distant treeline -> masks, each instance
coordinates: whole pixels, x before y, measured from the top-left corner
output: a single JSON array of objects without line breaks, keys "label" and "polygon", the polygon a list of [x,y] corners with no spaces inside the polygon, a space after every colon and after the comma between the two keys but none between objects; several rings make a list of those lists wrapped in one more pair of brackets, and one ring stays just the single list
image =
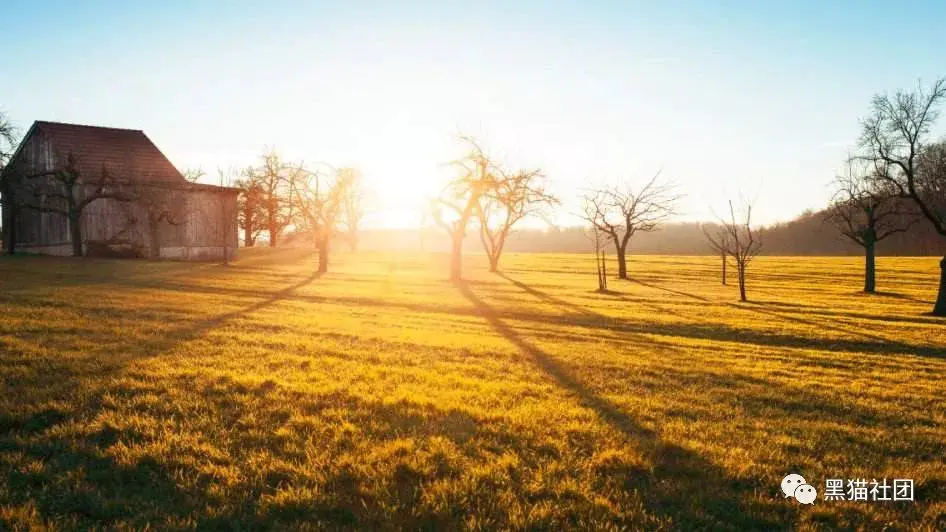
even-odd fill
[{"label": "distant treeline", "polygon": [[[807,212],[792,221],[775,224],[764,229],[762,254],[775,255],[863,255],[863,249],[844,237],[835,226],[825,221],[824,212]],[[639,254],[704,255],[713,254],[699,223],[667,223],[654,232],[637,234],[631,239],[629,252]],[[546,229],[520,229],[511,234],[505,248],[510,252],[591,252],[593,245],[587,234],[587,230],[579,227],[554,227]],[[422,230],[361,230],[359,249],[381,251],[400,250],[449,251],[449,239],[435,227]],[[916,223],[907,232],[895,234],[877,244],[877,254],[889,256],[943,256],[946,252],[946,241],[936,234],[929,224]],[[482,246],[472,230],[471,238],[465,239],[464,248],[470,252],[482,252]]]}]

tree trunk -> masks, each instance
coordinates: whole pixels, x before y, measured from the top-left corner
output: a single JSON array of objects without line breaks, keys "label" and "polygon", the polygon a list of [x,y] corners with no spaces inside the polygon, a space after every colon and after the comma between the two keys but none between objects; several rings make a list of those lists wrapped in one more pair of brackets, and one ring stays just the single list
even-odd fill
[{"label": "tree trunk", "polygon": [[244,229],[244,247],[252,247],[253,245],[252,231],[253,229],[252,225],[248,224]]},{"label": "tree trunk", "polygon": [[606,254],[602,251],[601,258],[601,262],[602,282],[603,288],[605,292],[607,289],[607,265]]},{"label": "tree trunk", "polygon": [[69,219],[70,233],[72,248],[72,255],[75,257],[79,257],[83,256],[83,247],[81,227],[80,225],[81,219],[81,213],[77,212],[73,209],[70,209]]},{"label": "tree trunk", "polygon": [[727,266],[726,253],[722,252],[721,256],[722,274],[722,285],[727,285]]},{"label": "tree trunk", "polygon": [[450,265],[450,280],[455,281],[461,280],[462,276],[462,236],[457,234],[452,234],[451,254]]},{"label": "tree trunk", "polygon": [[494,273],[498,272],[499,254],[494,254],[489,256],[489,262],[490,264],[489,271]]},{"label": "tree trunk", "polygon": [[616,244],[616,251],[618,266],[618,278],[623,279],[628,279],[627,273],[626,260],[626,248]]},{"label": "tree trunk", "polygon": [[943,257],[940,263],[940,269],[941,269],[939,290],[936,302],[933,311],[933,315],[938,316],[946,316],[946,257]]},{"label": "tree trunk", "polygon": [[603,286],[602,285],[602,277],[600,259],[598,253],[596,249],[595,255],[596,275],[597,279],[598,291],[602,291]]},{"label": "tree trunk", "polygon": [[740,294],[740,301],[746,302],[747,300],[745,284],[745,265],[737,265],[738,273],[738,278]]},{"label": "tree trunk", "polygon": [[329,238],[325,237],[319,239],[317,246],[318,250],[318,273],[325,273],[328,271],[329,253]]},{"label": "tree trunk", "polygon": [[872,241],[868,241],[865,245],[865,270],[864,293],[874,293],[876,288],[875,281],[875,243]]},{"label": "tree trunk", "polygon": [[596,265],[598,277],[598,292],[607,292],[607,279],[606,262],[603,253],[596,253]]},{"label": "tree trunk", "polygon": [[277,240],[278,238],[278,234],[274,226],[270,225],[268,230],[269,234],[269,247],[276,247]]}]

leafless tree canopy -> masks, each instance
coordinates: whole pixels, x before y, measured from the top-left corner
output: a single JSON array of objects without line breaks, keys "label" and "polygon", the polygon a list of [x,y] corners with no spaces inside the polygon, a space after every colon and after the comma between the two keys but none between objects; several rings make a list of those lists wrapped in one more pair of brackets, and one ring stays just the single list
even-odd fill
[{"label": "leafless tree canopy", "polygon": [[834,183],[835,191],[827,212],[827,219],[836,226],[843,235],[862,246],[869,246],[884,239],[893,234],[905,231],[915,222],[917,213],[889,182],[880,178],[885,172],[878,172],[874,164],[867,164],[856,158],[852,158],[846,163],[846,173],[836,176]]},{"label": "leafless tree canopy", "polygon": [[742,211],[738,213],[732,201],[729,201],[729,218],[720,217],[719,221],[723,231],[715,234],[711,232],[704,233],[714,248],[725,250],[725,254],[732,258],[736,265],[740,292],[740,301],[747,301],[746,290],[746,273],[748,266],[760,251],[762,246],[761,230],[752,227],[752,203],[747,203]]},{"label": "leafless tree canopy", "polygon": [[203,169],[199,168],[188,168],[181,172],[181,174],[188,182],[193,183],[197,183],[200,179],[206,175]]},{"label": "leafless tree canopy", "polygon": [[659,171],[644,185],[637,190],[629,186],[616,186],[592,192],[584,196],[584,204],[583,215],[586,221],[607,237],[615,247],[618,263],[618,277],[627,279],[626,252],[630,241],[635,233],[654,231],[658,226],[676,213],[676,207],[683,194],[678,194],[676,184],[669,182],[661,182]]},{"label": "leafless tree canopy", "polygon": [[266,197],[263,186],[258,173],[250,167],[241,171],[240,178],[235,181],[234,185],[240,189],[237,206],[239,227],[243,232],[244,246],[253,248],[258,237],[266,228],[267,215],[266,204]]},{"label": "leafless tree canopy", "polygon": [[2,170],[6,163],[12,156],[17,144],[17,130],[7,118],[0,112],[0,170]]},{"label": "leafless tree canopy", "polygon": [[480,237],[490,262],[490,271],[498,271],[498,264],[508,236],[518,222],[530,216],[540,216],[550,207],[558,204],[558,199],[548,191],[542,172],[537,169],[508,172],[501,168],[495,168],[494,181],[482,196],[478,209]]},{"label": "leafless tree canopy", "polygon": [[946,225],[946,140],[926,145],[921,151],[917,160],[916,177],[916,186],[917,192],[933,218],[940,221],[938,229]]},{"label": "leafless tree canopy", "polygon": [[727,285],[727,274],[728,256],[730,245],[730,241],[729,232],[725,225],[709,224],[701,224],[700,229],[710,246],[721,259],[721,284]]},{"label": "leafless tree canopy", "polygon": [[53,170],[25,176],[21,176],[26,192],[21,198],[17,198],[18,207],[28,208],[41,212],[57,213],[69,219],[70,234],[74,256],[83,256],[81,225],[80,221],[82,213],[90,204],[101,199],[111,199],[122,202],[130,202],[138,199],[138,190],[116,179],[109,171],[107,167],[103,165],[97,177],[80,175],[76,157],[71,153],[67,155],[65,166]]},{"label": "leafless tree canopy", "polygon": [[332,239],[338,233],[340,217],[344,215],[344,206],[359,174],[356,170],[349,168],[331,168],[327,171],[308,171],[299,166],[299,173],[292,179],[300,229],[311,233],[319,254],[318,273],[325,273],[328,268],[330,243]]},{"label": "leafless tree canopy", "polygon": [[881,177],[887,173],[883,163],[870,163],[858,158],[848,158],[845,173],[837,176],[834,183],[835,193],[826,212],[826,220],[833,224],[842,235],[865,249],[865,276],[864,291],[870,293],[875,292],[875,245],[893,234],[907,231],[919,218],[913,204],[909,199],[901,197],[897,189],[888,181]]},{"label": "leafless tree canopy", "polygon": [[[941,145],[930,141],[931,129],[939,116],[940,108],[946,97],[946,77],[933,83],[928,89],[920,85],[914,91],[899,91],[892,95],[885,94],[876,96],[872,103],[871,115],[862,122],[861,146],[864,151],[861,157],[875,165],[876,178],[897,191],[898,195],[911,199],[938,234],[946,237],[946,210],[943,191],[946,187],[946,176],[942,163],[943,155]],[[941,262],[941,274],[938,295],[933,311],[933,315],[946,316],[946,256]]]},{"label": "leafless tree canopy", "polygon": [[268,234],[270,247],[275,247],[282,233],[292,224],[295,217],[295,209],[298,203],[293,196],[298,187],[294,186],[294,181],[307,173],[300,165],[286,164],[273,149],[261,156],[261,164],[257,167],[250,167],[243,178],[257,185],[261,200],[264,219],[264,225]]},{"label": "leafless tree canopy", "polygon": [[[884,182],[901,196],[911,198],[924,216],[931,222],[939,233],[946,236],[946,214],[937,205],[941,199],[943,176],[935,170],[938,149],[930,143],[929,134],[939,115],[939,108],[946,98],[946,78],[937,80],[929,89],[919,86],[915,91],[899,91],[892,95],[878,95],[873,99],[871,115],[862,122],[861,146],[865,150],[861,157],[875,166],[875,178]],[[929,169],[921,172],[924,165]]]},{"label": "leafless tree canopy", "polygon": [[462,277],[462,245],[469,222],[477,214],[482,196],[493,188],[496,182],[495,169],[489,157],[474,138],[461,135],[461,140],[468,145],[468,153],[464,157],[449,163],[456,169],[457,173],[431,202],[430,211],[434,222],[447,232],[451,240],[450,279],[458,282]]},{"label": "leafless tree canopy", "polygon": [[358,236],[365,213],[367,200],[367,193],[362,174],[356,170],[350,169],[350,178],[347,187],[347,193],[343,195],[341,209],[341,230],[351,250],[355,251],[358,246]]},{"label": "leafless tree canopy", "polygon": [[2,238],[7,253],[12,254],[16,245],[16,238],[13,221],[17,207],[13,194],[16,177],[13,173],[4,171],[18,143],[18,132],[6,116],[0,113],[0,210],[2,210],[2,218],[0,222],[3,231]]}]

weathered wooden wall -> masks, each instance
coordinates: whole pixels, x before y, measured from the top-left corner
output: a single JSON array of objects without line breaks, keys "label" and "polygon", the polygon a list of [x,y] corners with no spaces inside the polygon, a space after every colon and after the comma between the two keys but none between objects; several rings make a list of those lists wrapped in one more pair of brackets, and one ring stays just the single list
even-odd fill
[{"label": "weathered wooden wall", "polygon": [[[238,247],[236,196],[235,190],[187,183],[154,185],[150,183],[121,185],[125,189],[146,197],[151,201],[120,201],[113,199],[97,199],[87,206],[81,216],[84,249],[91,255],[111,250],[118,254],[152,257],[154,248],[158,247],[158,257],[192,260],[216,260],[222,258],[225,248],[233,258]],[[26,252],[62,255],[72,254],[68,218],[60,213],[42,212],[28,208],[20,208],[16,218],[17,249]],[[34,175],[61,167],[66,162],[59,160],[49,140],[40,131],[28,137],[17,157],[18,167],[24,175]],[[30,196],[29,202],[42,206],[51,206],[53,201],[64,201]],[[61,190],[61,186],[50,177],[30,181]],[[160,211],[174,211],[175,215],[155,220],[156,202]],[[80,198],[92,192],[94,185],[85,184],[80,186]],[[17,191],[23,198],[28,193],[24,187]],[[153,234],[158,239],[157,247],[152,245]],[[90,182],[96,177],[85,176]]]},{"label": "weathered wooden wall", "polygon": [[[18,247],[37,247],[56,248],[62,246],[68,254],[69,238],[68,224],[65,217],[56,213],[43,212],[32,209],[19,209],[18,215],[15,221],[16,227]],[[17,169],[25,175],[33,175],[48,171],[55,167],[56,163],[55,155],[44,135],[39,133],[31,135],[20,149],[16,159]],[[42,206],[53,206],[56,200],[34,198],[30,200]],[[52,186],[52,178],[46,177],[35,180],[41,185]],[[17,189],[17,194],[25,195],[23,187]],[[54,248],[51,252],[56,253]]]},{"label": "weathered wooden wall", "polygon": [[171,237],[161,242],[161,256],[189,260],[216,260],[222,258],[225,247],[232,259],[235,255],[238,247],[237,206],[237,197],[235,193],[209,187],[199,186],[185,193],[185,216],[184,223],[166,228],[162,236],[167,235]]}]

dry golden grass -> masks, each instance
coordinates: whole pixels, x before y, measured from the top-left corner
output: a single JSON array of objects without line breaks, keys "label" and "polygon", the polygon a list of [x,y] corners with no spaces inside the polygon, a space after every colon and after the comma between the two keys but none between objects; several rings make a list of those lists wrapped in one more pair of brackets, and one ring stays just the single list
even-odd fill
[{"label": "dry golden grass", "polygon": [[[502,274],[488,274],[480,257],[467,261],[468,282],[455,286],[444,280],[443,255],[340,255],[329,274],[315,278],[311,254],[294,250],[249,250],[233,265],[27,258],[0,259],[0,528],[322,528],[617,529],[946,528],[946,384],[946,321],[929,316],[937,267],[935,259],[879,259],[881,295],[862,296],[859,259],[759,258],[750,274],[750,303],[737,304],[735,288],[719,286],[713,258],[632,257],[630,281],[611,281],[612,293],[595,293],[592,258],[575,255],[509,255]],[[806,508],[779,496],[779,481],[788,472],[800,472],[822,490],[825,478],[914,478],[918,502],[824,502]]]}]

